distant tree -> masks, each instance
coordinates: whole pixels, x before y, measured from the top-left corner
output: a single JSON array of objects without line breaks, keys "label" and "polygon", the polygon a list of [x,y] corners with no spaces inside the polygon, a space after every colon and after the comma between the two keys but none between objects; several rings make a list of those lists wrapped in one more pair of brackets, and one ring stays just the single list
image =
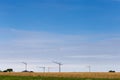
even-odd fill
[{"label": "distant tree", "polygon": [[13,72],[13,69],[9,68],[11,69],[7,69],[7,72]]},{"label": "distant tree", "polygon": [[3,71],[4,72],[13,72],[13,69],[10,68]]},{"label": "distant tree", "polygon": [[31,72],[35,72],[33,71],[28,71]]},{"label": "distant tree", "polygon": [[25,71],[21,71],[24,72],[30,72],[26,70],[23,70]]},{"label": "distant tree", "polygon": [[113,70],[109,70],[109,72],[115,73],[115,71]]},{"label": "distant tree", "polygon": [[5,72],[7,72],[7,70],[2,71]]}]

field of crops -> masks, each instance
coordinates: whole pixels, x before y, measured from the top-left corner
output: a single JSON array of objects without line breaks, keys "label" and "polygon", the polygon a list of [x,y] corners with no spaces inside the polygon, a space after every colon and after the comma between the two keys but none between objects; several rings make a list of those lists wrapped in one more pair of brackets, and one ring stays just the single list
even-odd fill
[{"label": "field of crops", "polygon": [[0,80],[120,80],[120,73],[0,73]]},{"label": "field of crops", "polygon": [[93,78],[69,78],[55,77],[39,77],[25,76],[0,76],[0,80],[120,80],[120,79],[106,79],[108,78],[104,79],[105,78],[101,79],[103,78],[95,78],[97,79]]}]

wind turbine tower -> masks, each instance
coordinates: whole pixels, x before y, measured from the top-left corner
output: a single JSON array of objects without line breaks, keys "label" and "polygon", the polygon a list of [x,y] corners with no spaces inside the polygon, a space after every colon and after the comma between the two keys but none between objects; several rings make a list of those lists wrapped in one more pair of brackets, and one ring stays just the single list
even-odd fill
[{"label": "wind turbine tower", "polygon": [[44,69],[43,70],[44,73],[46,68],[47,67],[38,67],[40,68]]},{"label": "wind turbine tower", "polygon": [[91,71],[91,66],[89,64],[88,69],[90,73]]},{"label": "wind turbine tower", "polygon": [[26,62],[22,62],[25,66],[25,71],[27,71],[27,63]]},{"label": "wind turbine tower", "polygon": [[52,62],[59,65],[59,72],[61,72],[61,67],[63,64],[59,62]]}]

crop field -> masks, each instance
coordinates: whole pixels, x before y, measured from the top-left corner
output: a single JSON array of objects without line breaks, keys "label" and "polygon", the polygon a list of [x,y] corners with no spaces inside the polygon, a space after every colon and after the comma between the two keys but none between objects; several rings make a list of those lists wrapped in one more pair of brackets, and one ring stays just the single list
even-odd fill
[{"label": "crop field", "polygon": [[20,72],[22,73],[0,73],[0,80],[120,80],[120,73],[24,73]]}]

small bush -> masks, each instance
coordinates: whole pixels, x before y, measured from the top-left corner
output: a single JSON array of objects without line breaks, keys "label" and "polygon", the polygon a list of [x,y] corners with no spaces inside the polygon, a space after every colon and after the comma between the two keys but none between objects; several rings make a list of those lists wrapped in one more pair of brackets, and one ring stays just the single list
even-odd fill
[{"label": "small bush", "polygon": [[116,72],[113,70],[108,71],[114,73]]},{"label": "small bush", "polygon": [[13,72],[13,69],[9,68],[11,69],[7,69],[2,72]]}]

